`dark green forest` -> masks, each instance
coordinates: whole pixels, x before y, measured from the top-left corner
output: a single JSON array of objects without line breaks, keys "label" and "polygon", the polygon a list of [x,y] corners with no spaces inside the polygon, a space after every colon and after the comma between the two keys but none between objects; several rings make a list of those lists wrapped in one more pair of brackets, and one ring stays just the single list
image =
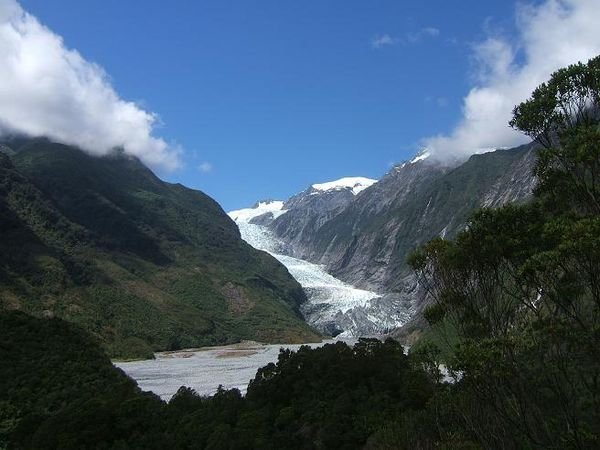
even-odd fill
[{"label": "dark green forest", "polygon": [[220,391],[212,397],[203,398],[183,386],[167,405],[153,394],[144,393],[121,371],[113,366],[96,341],[78,327],[58,319],[37,319],[19,312],[0,314],[3,336],[0,349],[0,448],[149,448],[273,448],[359,448],[366,444],[376,448],[391,438],[402,437],[407,447],[420,440],[421,419],[430,420],[425,411],[438,386],[404,351],[395,341],[362,340],[352,348],[342,342],[313,350],[303,346],[298,352],[281,351],[278,362],[260,369],[243,398],[238,390]]},{"label": "dark green forest", "polygon": [[141,390],[108,360],[96,337],[61,319],[39,319],[15,311],[0,314],[0,448],[60,448],[355,449],[591,449],[600,447],[600,56],[587,62],[559,70],[533,92],[531,98],[515,108],[511,126],[527,134],[540,145],[535,173],[538,183],[533,200],[526,204],[474,211],[466,229],[453,240],[434,239],[408,258],[432,298],[425,315],[437,337],[407,354],[398,342],[362,339],[352,348],[340,342],[312,350],[305,346],[297,352],[281,351],[278,362],[260,369],[243,397],[238,390],[221,390],[211,397],[202,397],[183,387],[168,404]]},{"label": "dark green forest", "polygon": [[91,156],[78,149],[41,139],[12,138],[0,144],[0,309],[17,309],[36,316],[56,316],[80,325],[99,338],[110,356],[122,358],[149,358],[156,351],[236,342],[247,339],[269,342],[313,342],[320,338],[302,319],[299,308],[306,299],[301,287],[281,264],[268,254],[255,250],[240,238],[239,230],[215,201],[201,192],[160,180],[138,160],[120,153],[100,158]]}]

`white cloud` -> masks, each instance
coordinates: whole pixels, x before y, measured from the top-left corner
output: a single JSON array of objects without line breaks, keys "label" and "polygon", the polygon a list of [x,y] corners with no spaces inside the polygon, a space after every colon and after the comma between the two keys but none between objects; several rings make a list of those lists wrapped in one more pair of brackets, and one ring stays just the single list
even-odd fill
[{"label": "white cloud", "polygon": [[203,162],[198,166],[198,170],[203,173],[208,173],[212,171],[213,170],[213,166],[211,163],[207,162]]},{"label": "white cloud", "polygon": [[383,47],[385,46],[394,45],[399,41],[395,38],[394,38],[388,34],[384,34],[382,35],[378,35],[374,37],[371,41],[371,44],[373,48],[378,49]]},{"label": "white cloud", "polygon": [[57,141],[78,146],[95,155],[107,154],[117,147],[122,147],[126,153],[136,156],[151,166],[171,170],[180,165],[178,149],[168,145],[164,140],[153,136],[153,129],[159,120],[156,115],[143,109],[134,103],[121,99],[112,87],[103,69],[97,65],[87,61],[76,51],[66,47],[62,38],[41,24],[36,18],[24,11],[15,0],[0,0],[0,129],[7,133],[21,133],[33,136],[46,136]]},{"label": "white cloud", "polygon": [[432,27],[426,27],[414,32],[408,32],[402,37],[394,37],[388,34],[384,34],[376,35],[371,41],[372,48],[378,49],[387,46],[399,44],[405,45],[412,45],[420,42],[425,38],[434,38],[440,35],[439,29]]},{"label": "white cloud", "polygon": [[438,37],[440,33],[439,29],[432,27],[426,27],[414,32],[407,33],[402,41],[405,44],[412,44],[420,42],[423,38],[433,38]]},{"label": "white cloud", "polygon": [[600,0],[547,0],[540,4],[518,5],[516,12],[517,34],[513,41],[493,36],[475,46],[473,55],[476,67],[473,87],[463,100],[463,115],[459,123],[450,134],[430,137],[423,140],[422,144],[439,160],[451,160],[495,148],[515,146],[527,142],[528,138],[508,127],[514,106],[528,98],[534,88],[548,79],[552,72],[560,68],[579,61],[584,62],[600,53]]}]

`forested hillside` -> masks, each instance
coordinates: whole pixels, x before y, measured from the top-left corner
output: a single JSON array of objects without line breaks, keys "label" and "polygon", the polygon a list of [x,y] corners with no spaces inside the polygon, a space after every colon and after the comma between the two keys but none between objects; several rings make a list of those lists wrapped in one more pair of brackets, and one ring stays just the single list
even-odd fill
[{"label": "forested hillside", "polygon": [[140,392],[136,385],[111,364],[94,339],[75,326],[59,319],[36,319],[19,312],[2,312],[0,316],[3,338],[0,349],[0,448],[37,449],[126,448],[136,449],[257,448],[271,449],[336,448],[381,448],[391,444],[407,447],[414,445],[430,445],[438,434],[433,426],[434,417],[427,404],[435,400],[434,392],[445,389],[421,368],[419,360],[407,356],[400,345],[392,341],[362,340],[353,349],[342,342],[313,350],[303,346],[297,353],[282,352],[277,363],[261,369],[249,386],[247,395],[243,398],[238,390],[220,391],[211,398],[198,397],[191,389],[181,388],[168,405],[152,394]]},{"label": "forested hillside", "polygon": [[90,156],[77,149],[40,139],[13,139],[4,142],[0,156],[0,206],[2,239],[0,243],[0,301],[3,309],[19,309],[36,315],[55,316],[80,324],[99,338],[113,357],[151,356],[153,351],[231,342],[246,339],[274,342],[303,342],[319,338],[302,320],[298,307],[305,299],[301,288],[282,265],[269,255],[255,250],[241,240],[237,228],[216,202],[200,192],[162,181],[136,159],[120,154],[99,158]]}]

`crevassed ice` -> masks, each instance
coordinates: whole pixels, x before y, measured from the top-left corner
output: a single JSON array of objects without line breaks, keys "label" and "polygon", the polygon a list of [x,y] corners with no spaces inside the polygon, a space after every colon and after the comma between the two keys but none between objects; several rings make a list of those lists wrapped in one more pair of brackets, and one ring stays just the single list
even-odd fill
[{"label": "crevassed ice", "polygon": [[[308,300],[307,304],[303,305],[303,312],[307,320],[315,327],[322,330],[332,324],[354,323],[343,316],[356,310],[368,308],[372,301],[381,297],[377,293],[356,288],[334,277],[326,272],[322,266],[307,261],[282,254],[285,244],[276,238],[266,226],[248,223],[250,219],[265,213],[257,211],[260,207],[253,212],[242,210],[234,211],[228,214],[236,221],[243,239],[255,248],[268,252],[282,263],[305,290]],[[350,325],[347,330],[342,324],[339,329],[347,336],[359,336],[363,334],[360,328]],[[371,316],[374,320],[381,322],[381,318],[377,319]],[[377,328],[377,324],[373,322],[373,328]]]},{"label": "crevassed ice", "polygon": [[228,214],[234,221],[247,222],[254,218],[270,212],[275,218],[287,212],[283,209],[284,201],[265,201],[263,202],[259,202],[254,208],[246,208],[229,212]]},{"label": "crevassed ice", "polygon": [[289,271],[292,276],[300,283],[307,293],[310,303],[328,305],[328,317],[332,317],[339,311],[344,313],[355,306],[365,306],[371,299],[381,297],[376,293],[355,288],[327,273],[322,266],[300,259],[278,253],[285,245],[274,237],[267,227],[243,222],[237,222],[242,238],[255,248],[268,252],[282,263]]}]

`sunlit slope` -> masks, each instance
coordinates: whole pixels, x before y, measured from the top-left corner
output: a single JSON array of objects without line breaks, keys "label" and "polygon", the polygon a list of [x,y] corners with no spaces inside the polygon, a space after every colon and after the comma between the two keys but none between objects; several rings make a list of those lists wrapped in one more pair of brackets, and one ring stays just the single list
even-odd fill
[{"label": "sunlit slope", "polygon": [[257,251],[241,240],[237,228],[216,202],[201,192],[163,182],[137,160],[122,155],[100,158],[92,157],[74,148],[51,143],[46,140],[12,140],[4,143],[0,161],[0,208],[2,233],[0,261],[0,296],[3,308],[20,309],[38,315],[55,315],[80,324],[99,337],[113,356],[148,356],[152,350],[171,349],[252,339],[270,342],[315,340],[315,334],[302,320],[299,310],[305,298],[301,288],[282,265],[266,253]]}]

